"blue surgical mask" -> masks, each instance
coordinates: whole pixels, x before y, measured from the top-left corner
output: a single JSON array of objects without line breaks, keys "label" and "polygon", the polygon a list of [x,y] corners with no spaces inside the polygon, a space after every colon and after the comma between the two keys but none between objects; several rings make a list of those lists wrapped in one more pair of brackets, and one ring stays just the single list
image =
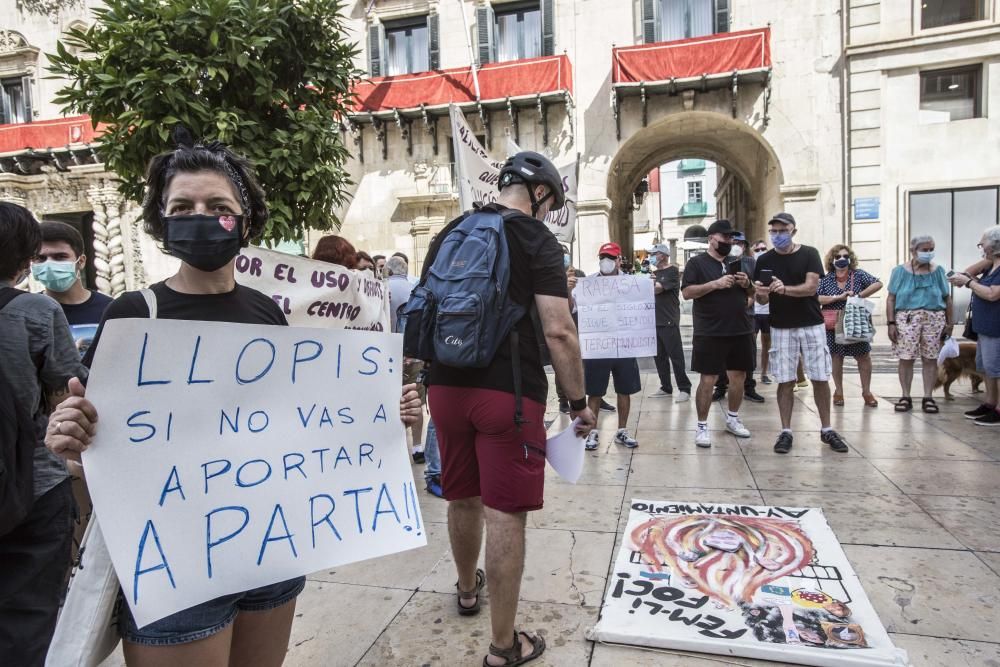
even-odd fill
[{"label": "blue surgical mask", "polygon": [[59,261],[49,260],[45,262],[32,264],[31,271],[33,277],[45,287],[53,292],[61,293],[69,290],[75,284],[77,277],[76,263],[71,261]]},{"label": "blue surgical mask", "polygon": [[930,264],[935,256],[934,251],[922,251],[917,253],[917,259],[918,263],[923,264]]},{"label": "blue surgical mask", "polygon": [[772,232],[770,235],[771,240],[774,247],[780,250],[784,250],[792,245],[792,232],[783,231],[781,232]]},{"label": "blue surgical mask", "polygon": [[834,261],[833,264],[836,268],[840,269],[844,269],[848,267],[851,261],[847,258],[839,258]]}]

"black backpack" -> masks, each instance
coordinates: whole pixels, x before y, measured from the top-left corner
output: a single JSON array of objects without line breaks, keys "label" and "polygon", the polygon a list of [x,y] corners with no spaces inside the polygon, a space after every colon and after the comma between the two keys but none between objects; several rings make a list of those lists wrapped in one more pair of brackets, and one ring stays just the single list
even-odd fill
[{"label": "black backpack", "polygon": [[[33,419],[27,407],[17,400],[15,389],[0,364],[0,537],[14,530],[27,515],[33,503],[33,470],[34,450],[37,445],[37,436]],[[12,288],[2,288],[0,292],[0,309],[23,292]]]}]

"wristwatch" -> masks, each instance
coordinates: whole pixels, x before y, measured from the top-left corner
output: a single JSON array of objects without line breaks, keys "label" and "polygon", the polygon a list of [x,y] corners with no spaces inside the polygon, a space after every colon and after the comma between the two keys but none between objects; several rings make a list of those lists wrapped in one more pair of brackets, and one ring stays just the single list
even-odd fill
[{"label": "wristwatch", "polygon": [[569,401],[569,406],[572,411],[577,412],[584,410],[587,406],[587,401],[586,397],[578,399]]}]

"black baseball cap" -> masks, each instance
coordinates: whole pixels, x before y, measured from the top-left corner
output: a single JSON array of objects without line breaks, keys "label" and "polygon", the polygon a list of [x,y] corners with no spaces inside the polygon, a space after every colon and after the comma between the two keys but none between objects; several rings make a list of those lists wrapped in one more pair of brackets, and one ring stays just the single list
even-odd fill
[{"label": "black baseball cap", "polygon": [[771,217],[768,224],[770,224],[773,222],[778,222],[786,224],[789,224],[793,226],[798,226],[794,218],[790,213],[784,212],[780,212]]},{"label": "black baseball cap", "polygon": [[732,225],[730,221],[725,219],[715,221],[708,229],[706,233],[710,236],[713,234],[734,235],[738,232]]}]

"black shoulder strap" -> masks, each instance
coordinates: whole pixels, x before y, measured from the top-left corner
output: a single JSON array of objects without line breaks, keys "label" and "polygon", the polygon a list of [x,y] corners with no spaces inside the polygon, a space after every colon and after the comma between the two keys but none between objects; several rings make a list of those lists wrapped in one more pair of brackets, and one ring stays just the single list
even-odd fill
[{"label": "black shoulder strap", "polygon": [[0,310],[11,301],[18,296],[25,293],[24,291],[11,287],[0,288]]}]

